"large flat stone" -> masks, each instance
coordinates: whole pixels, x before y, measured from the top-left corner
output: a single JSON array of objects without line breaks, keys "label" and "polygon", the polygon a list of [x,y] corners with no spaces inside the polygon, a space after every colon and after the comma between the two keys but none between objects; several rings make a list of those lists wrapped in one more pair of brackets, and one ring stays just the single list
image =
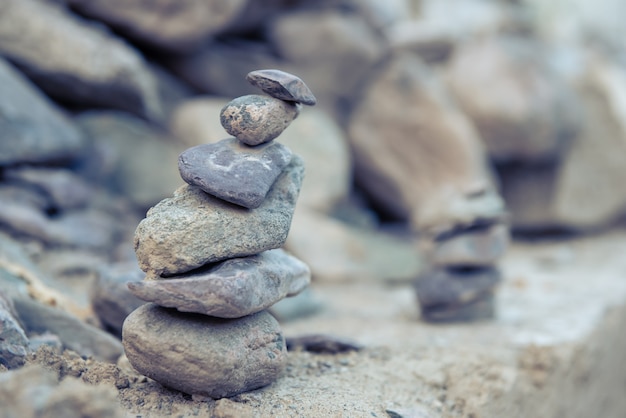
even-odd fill
[{"label": "large flat stone", "polygon": [[230,259],[206,269],[169,279],[132,282],[128,284],[130,291],[136,296],[146,301],[153,302],[161,306],[175,308],[182,312],[194,312],[222,318],[239,318],[265,309],[287,296],[293,296],[301,292],[310,283],[310,270],[304,263],[280,249],[275,249],[250,257]]},{"label": "large flat stone", "polygon": [[261,206],[255,209],[247,209],[224,201],[207,194],[198,187],[186,185],[177,190],[173,198],[166,199],[148,211],[147,216],[138,226],[135,235],[135,248],[140,267],[152,277],[184,273],[212,262],[257,254],[263,251],[281,247],[286,240],[304,172],[304,167],[301,159],[294,155],[290,164],[276,181]]},{"label": "large flat stone", "polygon": [[128,360],[136,370],[166,386],[189,394],[208,396],[215,398],[228,397],[265,386],[275,381],[283,370],[287,360],[285,341],[277,321],[265,311],[238,319],[222,319],[196,314],[186,314],[152,304],[146,304],[131,313],[124,323],[123,332],[123,343]]}]

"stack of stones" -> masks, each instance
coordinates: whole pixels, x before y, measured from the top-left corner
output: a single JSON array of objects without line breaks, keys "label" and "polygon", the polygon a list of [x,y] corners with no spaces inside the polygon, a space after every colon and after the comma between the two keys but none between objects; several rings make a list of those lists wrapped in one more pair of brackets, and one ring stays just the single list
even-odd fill
[{"label": "stack of stones", "polygon": [[304,172],[302,159],[285,146],[274,141],[298,115],[302,104],[315,105],[315,98],[300,78],[278,70],[260,70],[248,73],[247,80],[270,96],[250,95],[234,99],[223,108],[220,115],[222,126],[234,137],[188,149],[179,158],[180,174],[187,184],[176,190],[173,197],[162,201],[148,211],[135,232],[135,248],[140,267],[147,273],[143,281],[129,283],[129,288],[134,295],[149,302],[131,313],[124,322],[122,335],[126,356],[136,370],[168,387],[190,394],[215,398],[227,397],[268,385],[277,379],[286,364],[286,344],[279,325],[266,309],[283,298],[298,294],[310,283],[310,271],[306,264],[280,249],[287,237]]},{"label": "stack of stones", "polygon": [[433,237],[426,247],[426,258],[430,265],[416,280],[416,290],[423,320],[433,322],[467,321],[492,318],[494,314],[494,292],[502,276],[496,265],[505,252],[509,242],[509,229],[502,219],[492,219],[490,220],[477,220],[474,224]]}]

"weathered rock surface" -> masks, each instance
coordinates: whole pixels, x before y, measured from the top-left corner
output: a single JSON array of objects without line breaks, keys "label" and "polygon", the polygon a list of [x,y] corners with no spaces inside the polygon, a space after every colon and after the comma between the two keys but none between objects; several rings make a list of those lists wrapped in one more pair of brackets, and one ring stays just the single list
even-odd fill
[{"label": "weathered rock surface", "polygon": [[255,209],[247,209],[216,198],[193,186],[185,185],[176,191],[173,198],[166,199],[148,211],[147,216],[138,226],[135,235],[135,248],[140,267],[151,277],[172,275],[187,272],[209,263],[226,259],[257,254],[263,251],[280,247],[284,244],[289,230],[296,201],[302,181],[304,168],[302,160],[294,155],[290,164],[276,181],[261,205]]},{"label": "weathered rock surface", "polygon": [[547,64],[547,51],[537,42],[525,37],[499,36],[482,38],[464,43],[457,48],[447,69],[447,80],[452,92],[462,109],[473,121],[485,142],[490,156],[497,161],[543,161],[556,159],[565,149],[568,142],[579,127],[580,121],[579,109],[572,91]]},{"label": "weathered rock surface", "polygon": [[280,249],[276,249],[263,252],[257,255],[241,258],[230,259],[187,274],[160,280],[149,280],[129,283],[128,287],[133,294],[143,300],[156,303],[160,306],[174,308],[182,312],[193,312],[221,318],[238,318],[258,312],[269,307],[283,298],[300,293],[310,283],[310,271],[307,265]]},{"label": "weathered rock surface", "polygon": [[299,114],[300,110],[297,104],[261,95],[248,95],[235,98],[224,107],[220,114],[220,122],[227,132],[245,144],[253,146],[268,142],[279,136]]},{"label": "weathered rock surface", "polygon": [[161,109],[155,81],[140,54],[118,38],[99,27],[82,21],[59,6],[51,3],[32,0],[6,0],[0,6],[0,53],[18,65],[49,95],[61,101],[85,105],[111,107],[126,110],[147,117],[160,117]]},{"label": "weathered rock surface", "polygon": [[28,349],[29,341],[17,318],[15,311],[9,299],[0,291],[0,363],[9,369],[18,367],[23,365]]},{"label": "weathered rock surface", "polygon": [[492,184],[480,138],[469,120],[453,106],[437,79],[421,61],[413,56],[400,54],[391,60],[369,86],[364,97],[355,110],[349,125],[349,137],[354,154],[356,180],[386,212],[410,220],[418,230],[450,230],[456,225],[472,224],[477,218],[498,218],[503,212],[503,203]]},{"label": "weathered rock surface", "polygon": [[291,150],[285,146],[276,142],[266,143],[252,147],[243,144],[235,138],[228,138],[216,143],[199,145],[185,150],[179,157],[178,165],[181,177],[190,185],[197,186],[209,194],[232,203],[248,208],[257,208],[263,201],[272,185],[291,160],[292,156]]},{"label": "weathered rock surface", "polygon": [[40,163],[56,161],[70,161],[76,159],[84,148],[85,143],[80,133],[63,114],[58,111],[47,97],[46,97],[8,63],[0,58],[0,84],[3,88],[0,98],[0,166],[22,163]]},{"label": "weathered rock surface", "polygon": [[509,234],[508,227],[503,224],[491,224],[493,225],[478,226],[463,230],[458,231],[451,236],[439,240],[435,240],[433,250],[430,256],[430,260],[434,265],[445,266],[472,267],[487,266],[495,264],[505,253],[509,243]]},{"label": "weathered rock surface", "polygon": [[246,80],[254,86],[259,88],[264,92],[272,97],[282,100],[296,102],[311,106],[316,105],[316,98],[305,83],[298,77],[280,70],[272,69],[267,70],[258,70],[248,73]]},{"label": "weathered rock surface", "polygon": [[285,341],[277,321],[265,311],[235,320],[215,318],[204,315],[185,314],[147,303],[129,315],[124,324],[123,339],[126,356],[136,370],[168,387],[190,394],[217,398],[228,397],[268,385],[277,379],[286,364],[286,352]]},{"label": "weathered rock surface", "polygon": [[117,263],[113,265],[102,266],[98,271],[90,293],[90,298],[94,312],[105,326],[119,335],[121,335],[122,325],[126,317],[134,310],[146,302],[138,298],[131,293],[128,288],[127,283],[143,279],[145,275],[138,267],[136,262],[127,262],[125,263]]},{"label": "weathered rock surface", "polygon": [[191,51],[199,46],[212,35],[219,32],[230,25],[238,16],[246,6],[247,0],[194,0],[181,2],[177,0],[155,1],[150,4],[140,3],[129,3],[123,0],[115,1],[99,0],[95,1],[77,0],[69,0],[68,3],[75,9],[86,16],[103,21],[125,35],[177,53]]}]

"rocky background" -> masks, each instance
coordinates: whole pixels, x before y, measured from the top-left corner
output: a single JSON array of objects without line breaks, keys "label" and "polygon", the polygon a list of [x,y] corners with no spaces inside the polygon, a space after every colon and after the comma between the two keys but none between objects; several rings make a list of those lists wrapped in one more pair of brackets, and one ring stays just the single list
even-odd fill
[{"label": "rocky background", "polygon": [[0,346],[5,362],[0,368],[19,368],[39,345],[71,349],[81,355],[116,362],[122,350],[117,335],[125,315],[140,303],[126,294],[125,281],[141,279],[131,242],[135,228],[148,209],[183,184],[176,167],[179,153],[191,146],[227,137],[219,123],[219,110],[234,97],[255,92],[244,76],[255,69],[278,68],[300,76],[317,96],[319,105],[304,112],[281,137],[281,141],[305,159],[307,173],[286,248],[312,267],[313,282],[373,280],[407,283],[419,273],[421,263],[415,240],[427,228],[466,223],[489,212],[489,200],[503,197],[515,237],[540,237],[549,234],[590,234],[619,225],[626,213],[626,38],[615,18],[624,7],[617,1],[604,0],[602,8],[578,0],[566,5],[547,1],[413,0],[376,1],[372,0],[185,0],[155,0],[141,3],[123,0],[5,0],[0,3]]}]

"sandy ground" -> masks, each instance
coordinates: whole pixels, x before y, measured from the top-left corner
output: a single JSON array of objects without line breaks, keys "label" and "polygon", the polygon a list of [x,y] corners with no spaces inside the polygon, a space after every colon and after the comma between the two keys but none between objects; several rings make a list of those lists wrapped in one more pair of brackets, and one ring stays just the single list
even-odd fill
[{"label": "sandy ground", "polygon": [[323,283],[313,282],[312,291],[325,307],[315,315],[282,324],[287,339],[318,333],[357,343],[362,349],[335,353],[316,353],[299,349],[290,352],[288,365],[283,377],[268,387],[223,400],[199,399],[170,390],[135,373],[123,358],[116,366],[45,351],[29,361],[57,371],[57,376],[76,376],[80,381],[103,386],[114,391],[124,414],[129,417],[406,417],[626,417],[626,312],[626,230],[581,239],[536,243],[516,243],[502,263],[505,279],[497,295],[497,314],[494,319],[470,324],[434,325],[421,322],[412,287],[409,283],[384,284],[371,282]]}]

